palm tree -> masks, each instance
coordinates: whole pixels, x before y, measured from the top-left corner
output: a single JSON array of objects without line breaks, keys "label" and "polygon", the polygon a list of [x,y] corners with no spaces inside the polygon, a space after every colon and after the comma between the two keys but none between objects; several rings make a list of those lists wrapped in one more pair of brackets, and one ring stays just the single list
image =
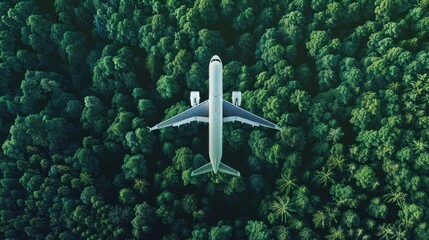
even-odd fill
[{"label": "palm tree", "polygon": [[368,229],[374,229],[377,225],[377,224],[374,220],[369,218],[368,220],[367,218],[366,224]]},{"label": "palm tree", "polygon": [[337,168],[341,170],[339,171],[342,171],[345,163],[345,160],[344,155],[340,154],[334,154],[336,155],[331,155],[328,159],[328,165],[329,167],[334,169]]},{"label": "palm tree", "polygon": [[291,103],[293,103],[297,105],[300,112],[304,110],[302,109],[306,109],[304,108],[309,105],[308,98],[309,100],[309,96],[307,92],[302,90],[296,90],[291,96]]},{"label": "palm tree", "polygon": [[364,230],[362,228],[358,228],[357,230],[356,228],[355,234],[357,238],[358,238],[364,235]]},{"label": "palm tree", "polygon": [[326,206],[324,207],[326,218],[326,219],[329,223],[332,222],[336,223],[337,222],[336,218],[339,213],[338,207],[332,207]]},{"label": "palm tree", "polygon": [[383,197],[386,202],[391,203],[395,203],[399,205],[397,206],[402,206],[405,202],[407,195],[408,194],[401,192],[399,187],[395,192],[391,186],[390,189],[390,193],[384,195]]},{"label": "palm tree", "polygon": [[362,236],[362,240],[366,240],[370,239],[371,236],[367,234],[366,234]]},{"label": "palm tree", "polygon": [[80,175],[80,179],[82,183],[86,186],[89,186],[93,184],[93,181],[89,173],[85,172],[81,172]]},{"label": "palm tree", "polygon": [[403,219],[399,220],[399,226],[406,227],[404,228],[409,229],[414,225],[414,221],[411,219],[412,217],[406,215]]},{"label": "palm tree", "polygon": [[393,228],[392,239],[397,240],[404,240],[408,239],[406,235],[407,235],[407,231],[405,229],[401,229],[401,228],[399,225]]},{"label": "palm tree", "polygon": [[313,215],[313,220],[314,226],[317,228],[321,228],[319,227],[323,228],[325,227],[326,217],[324,213],[322,212],[324,211],[319,210],[314,214]]},{"label": "palm tree", "polygon": [[393,228],[391,224],[385,224],[385,223],[378,227],[377,237],[378,235],[380,238],[381,239],[386,239],[386,240],[390,239],[393,234]]},{"label": "palm tree", "polygon": [[135,179],[134,186],[133,185],[134,189],[135,189],[141,194],[143,194],[147,189],[149,185],[148,181],[145,179]]},{"label": "palm tree", "polygon": [[316,175],[315,175],[317,183],[322,184],[323,184],[324,187],[326,187],[328,182],[329,182],[333,183],[334,181],[332,177],[333,175],[333,171],[329,168],[322,167],[322,171],[316,171]]},{"label": "palm tree", "polygon": [[270,210],[272,210],[275,217],[280,217],[282,222],[286,222],[287,218],[290,217],[291,217],[291,212],[293,212],[289,197],[285,197],[284,199],[280,197],[277,197],[276,200],[271,203]]},{"label": "palm tree", "polygon": [[426,152],[427,147],[428,149],[428,145],[425,141],[421,140],[413,140],[413,146],[414,144],[413,148],[416,152],[420,153],[422,152]]},{"label": "palm tree", "polygon": [[351,176],[347,179],[350,181],[350,180],[354,175],[356,171],[357,167],[355,164],[351,163],[349,164],[348,165],[348,171],[350,175]]},{"label": "palm tree", "polygon": [[342,127],[337,127],[339,128],[331,128],[328,134],[327,139],[328,141],[332,141],[331,140],[335,143],[337,143],[341,138],[344,134],[341,128]]},{"label": "palm tree", "polygon": [[394,91],[398,90],[400,86],[401,85],[397,82],[391,82],[393,83],[389,84],[388,88]]},{"label": "palm tree", "polygon": [[297,184],[295,183],[296,179],[291,176],[291,172],[286,173],[288,174],[281,173],[281,178],[276,181],[276,184],[279,188],[280,192],[285,193],[287,196],[290,190],[291,189],[297,187]]},{"label": "palm tree", "polygon": [[345,238],[345,236],[342,228],[340,227],[336,228],[330,228],[329,231],[330,234],[324,237],[327,239],[330,240],[344,240]]}]

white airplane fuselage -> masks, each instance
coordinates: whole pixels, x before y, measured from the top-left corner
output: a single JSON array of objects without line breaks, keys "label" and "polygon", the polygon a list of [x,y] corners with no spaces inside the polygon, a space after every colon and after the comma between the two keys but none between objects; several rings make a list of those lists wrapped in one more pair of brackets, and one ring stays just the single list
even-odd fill
[{"label": "white airplane fuselage", "polygon": [[209,155],[211,164],[213,168],[214,173],[217,173],[221,162],[222,154],[222,148],[223,144],[222,142],[223,120],[223,78],[222,80],[223,72],[223,67],[219,57],[217,56],[213,56],[210,62],[209,69],[209,96],[208,100],[209,104]]}]

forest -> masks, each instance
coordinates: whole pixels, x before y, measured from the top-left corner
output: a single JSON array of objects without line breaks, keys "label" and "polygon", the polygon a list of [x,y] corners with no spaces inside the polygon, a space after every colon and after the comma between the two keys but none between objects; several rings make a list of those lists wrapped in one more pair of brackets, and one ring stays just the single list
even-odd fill
[{"label": "forest", "polygon": [[[244,239],[257,240],[280,239],[321,239],[334,240],[357,239],[405,239],[428,240],[429,234],[429,0],[238,0],[1,0],[0,6],[0,239],[116,239],[209,240]],[[220,173],[191,177],[191,172],[208,161],[208,125],[193,123],[180,127],[149,131],[148,127],[190,108],[189,91],[200,91],[204,101],[208,96],[208,68],[210,57],[220,55],[224,65],[224,99],[230,100],[232,90],[243,92],[243,108],[278,124],[281,131],[232,123],[224,123],[223,162],[240,171],[242,176],[236,177]]]}]

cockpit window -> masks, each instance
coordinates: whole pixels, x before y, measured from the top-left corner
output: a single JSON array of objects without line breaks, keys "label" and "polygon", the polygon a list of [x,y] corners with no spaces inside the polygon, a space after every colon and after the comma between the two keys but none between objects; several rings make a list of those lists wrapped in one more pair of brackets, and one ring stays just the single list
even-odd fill
[{"label": "cockpit window", "polygon": [[212,59],[210,63],[214,61],[222,62],[219,60],[221,59]]}]

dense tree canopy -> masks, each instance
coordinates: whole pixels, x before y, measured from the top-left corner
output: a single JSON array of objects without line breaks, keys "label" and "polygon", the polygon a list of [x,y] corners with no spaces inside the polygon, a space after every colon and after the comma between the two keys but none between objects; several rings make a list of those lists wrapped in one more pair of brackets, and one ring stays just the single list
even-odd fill
[{"label": "dense tree canopy", "polygon": [[[103,1],[99,0],[5,0],[0,3],[0,216],[0,239],[311,239],[429,239],[429,54],[429,0],[330,1],[316,0],[261,1],[205,0],[190,1],[122,0]],[[147,127],[188,109],[189,91],[200,91],[203,100],[208,94],[208,61],[215,53],[221,57],[224,65],[224,98],[228,101],[233,90],[243,91],[243,108],[279,124],[281,132],[231,123],[224,124],[224,161],[241,172],[242,178],[213,173],[191,178],[192,171],[208,162],[207,126],[194,124],[150,132]]]}]

